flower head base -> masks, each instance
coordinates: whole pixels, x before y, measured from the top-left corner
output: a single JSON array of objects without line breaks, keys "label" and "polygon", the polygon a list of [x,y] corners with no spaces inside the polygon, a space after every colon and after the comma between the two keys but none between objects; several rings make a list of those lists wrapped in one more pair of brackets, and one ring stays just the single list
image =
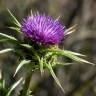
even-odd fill
[{"label": "flower head base", "polygon": [[31,38],[31,40],[37,43],[39,43],[45,45],[51,45],[58,44],[60,42],[64,35],[64,28],[60,23],[58,20],[53,20],[53,19],[52,17],[38,14],[36,14],[34,15],[29,16],[25,19],[24,19],[21,25],[21,30],[27,37]]}]

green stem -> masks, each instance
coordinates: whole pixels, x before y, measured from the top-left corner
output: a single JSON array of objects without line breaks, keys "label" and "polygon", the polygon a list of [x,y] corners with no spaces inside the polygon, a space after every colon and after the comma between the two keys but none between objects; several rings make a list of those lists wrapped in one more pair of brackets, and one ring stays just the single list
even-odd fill
[{"label": "green stem", "polygon": [[31,70],[30,72],[27,77],[26,77],[24,86],[22,91],[21,92],[20,96],[27,96],[27,95],[29,88],[30,83],[32,75],[33,72]]}]

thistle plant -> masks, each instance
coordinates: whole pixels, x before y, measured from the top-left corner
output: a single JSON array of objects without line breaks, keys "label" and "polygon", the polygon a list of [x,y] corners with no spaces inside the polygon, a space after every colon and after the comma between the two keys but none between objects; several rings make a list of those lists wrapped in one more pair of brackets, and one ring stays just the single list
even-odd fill
[{"label": "thistle plant", "polygon": [[19,73],[18,72],[23,66],[27,68],[29,71],[26,77],[26,78],[21,77],[8,91],[5,96],[11,96],[11,93],[19,84],[20,83],[24,81],[22,91],[21,89],[20,94],[17,95],[20,96],[31,96],[30,91],[31,91],[29,86],[31,80],[32,74],[38,70],[40,70],[42,76],[43,74],[45,69],[48,69],[50,73],[59,87],[60,87],[63,92],[65,92],[57,77],[54,72],[53,68],[57,65],[67,65],[72,64],[68,62],[58,61],[58,56],[66,57],[80,63],[86,63],[94,65],[94,64],[83,59],[82,57],[86,55],[82,55],[82,54],[59,48],[58,45],[64,37],[73,32],[74,32],[75,28],[75,26],[73,26],[68,29],[60,23],[59,19],[58,18],[55,20],[50,16],[48,16],[44,14],[38,14],[40,13],[32,14],[32,13],[26,18],[23,19],[21,23],[19,23],[19,22],[8,9],[9,14],[11,15],[12,21],[15,25],[15,27],[8,27],[10,28],[16,32],[21,36],[24,38],[18,39],[16,37],[10,36],[6,34],[2,33],[0,33],[0,41],[3,42],[7,42],[12,44],[14,46],[11,48],[7,48],[0,51],[0,55],[5,53],[12,52],[16,55],[20,62],[17,67],[15,72],[14,75],[14,76]]}]

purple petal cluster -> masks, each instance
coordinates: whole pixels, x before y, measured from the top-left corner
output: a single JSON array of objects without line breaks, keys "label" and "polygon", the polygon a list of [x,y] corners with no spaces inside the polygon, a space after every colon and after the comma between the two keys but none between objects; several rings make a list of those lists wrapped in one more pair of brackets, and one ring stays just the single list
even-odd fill
[{"label": "purple petal cluster", "polygon": [[24,19],[21,25],[21,31],[28,37],[33,41],[37,43],[39,43],[45,45],[51,45],[58,44],[60,42],[64,35],[64,30],[65,30],[64,28],[58,20],[53,20],[53,18],[49,16],[39,14],[35,14],[35,15],[28,16],[28,17]]}]

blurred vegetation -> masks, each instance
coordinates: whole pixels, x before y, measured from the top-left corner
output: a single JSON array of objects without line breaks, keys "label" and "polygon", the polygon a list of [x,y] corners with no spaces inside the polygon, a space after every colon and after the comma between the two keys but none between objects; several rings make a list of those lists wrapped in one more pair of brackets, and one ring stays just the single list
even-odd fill
[{"label": "blurred vegetation", "polygon": [[[59,16],[61,17],[60,20],[64,26],[65,24],[66,28],[68,28],[73,25],[77,23],[76,32],[67,37],[64,37],[61,44],[60,43],[60,48],[68,49],[72,51],[79,52],[83,54],[87,55],[87,60],[96,63],[96,0],[47,0],[0,0],[0,32],[3,32],[8,34],[17,36],[19,38],[23,38],[18,36],[18,34],[14,32],[10,29],[7,27],[12,25],[10,17],[5,8],[9,8],[19,21],[21,22],[23,17],[25,17],[29,14],[31,9],[34,13],[38,11],[41,13],[44,13],[50,15],[55,18]],[[62,93],[62,92],[54,82],[54,81],[47,71],[46,70],[44,76],[41,77],[39,72],[35,73],[32,78],[32,83],[31,81],[30,86],[34,92],[34,96],[96,96],[96,67],[94,66],[89,65],[85,64],[80,65],[74,63],[74,65],[66,66],[59,66],[54,69],[63,87],[66,91],[66,94]],[[12,85],[21,75],[26,76],[24,67],[14,79],[13,75],[17,65],[16,62],[16,57],[12,53],[4,55],[0,55],[0,79],[4,78],[7,83],[5,85],[8,87]],[[8,44],[2,44],[0,41],[0,49],[2,49],[9,46],[13,46]],[[17,96],[16,95],[21,88],[21,86],[20,86],[14,91],[13,96]],[[60,60],[65,60],[65,58],[60,58]],[[2,96],[1,92],[0,91],[0,96]]]}]

